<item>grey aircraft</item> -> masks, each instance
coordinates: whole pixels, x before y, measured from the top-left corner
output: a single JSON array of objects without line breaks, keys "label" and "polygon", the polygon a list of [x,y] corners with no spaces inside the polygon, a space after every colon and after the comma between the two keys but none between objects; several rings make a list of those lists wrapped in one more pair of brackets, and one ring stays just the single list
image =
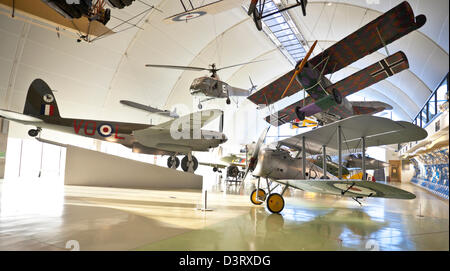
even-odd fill
[{"label": "grey aircraft", "polygon": [[222,132],[203,130],[201,128],[223,114],[222,110],[206,110],[193,113],[156,125],[105,121],[101,120],[92,120],[65,118],[61,117],[54,94],[45,81],[36,78],[31,84],[27,94],[23,114],[7,110],[0,110],[0,117],[26,125],[37,127],[28,131],[29,136],[34,137],[39,136],[42,129],[44,128],[121,144],[132,149],[132,152],[157,155],[169,155],[167,162],[169,168],[176,168],[181,164],[176,155],[185,155],[181,162],[182,170],[193,172],[198,166],[198,160],[192,155],[192,151],[207,151],[218,146],[228,140]]},{"label": "grey aircraft", "polygon": [[[351,197],[360,204],[359,199],[365,197],[377,197],[403,199],[412,199],[416,196],[409,192],[384,184],[363,180],[343,179],[342,160],[343,145],[349,150],[362,149],[362,162],[364,166],[365,147],[386,145],[421,140],[427,137],[427,131],[411,123],[402,121],[393,121],[389,119],[365,115],[351,117],[277,142],[276,148],[261,147],[269,128],[264,130],[257,143],[244,176],[244,181],[249,172],[257,179],[256,189],[251,193],[250,199],[253,204],[260,205],[265,201],[269,210],[274,213],[280,213],[284,207],[283,193],[290,187],[305,191],[345,196]],[[326,159],[323,159],[322,173],[312,177],[307,171],[317,165],[309,163],[305,153],[314,154],[322,153],[322,157],[326,157],[327,149],[332,153],[338,153],[338,177],[328,179]],[[299,150],[294,158],[283,147]],[[266,179],[267,198],[265,189],[260,188],[260,178]],[[284,187],[281,194],[274,193],[274,188],[280,185]],[[365,169],[363,165],[362,172],[365,177]],[[275,187],[271,186],[273,182],[278,183]]]}]

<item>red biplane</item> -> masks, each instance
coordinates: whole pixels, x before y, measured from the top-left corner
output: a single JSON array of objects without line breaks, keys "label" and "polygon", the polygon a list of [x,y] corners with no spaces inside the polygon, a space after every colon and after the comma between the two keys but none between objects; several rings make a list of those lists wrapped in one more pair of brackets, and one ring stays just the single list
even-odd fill
[{"label": "red biplane", "polygon": [[303,89],[310,95],[304,99],[296,102],[278,112],[267,117],[266,121],[276,126],[314,115],[321,126],[353,115],[374,114],[387,109],[393,109],[390,105],[380,102],[367,102],[363,101],[353,102],[348,101],[345,97],[387,78],[409,67],[406,55],[400,51],[385,58],[333,84],[325,75],[333,73],[374,52],[424,25],[427,19],[423,14],[415,17],[411,6],[405,1],[385,13],[309,60],[310,55],[316,43],[312,46],[305,58],[292,70],[248,97],[249,100],[258,105],[266,106],[274,103]]}]

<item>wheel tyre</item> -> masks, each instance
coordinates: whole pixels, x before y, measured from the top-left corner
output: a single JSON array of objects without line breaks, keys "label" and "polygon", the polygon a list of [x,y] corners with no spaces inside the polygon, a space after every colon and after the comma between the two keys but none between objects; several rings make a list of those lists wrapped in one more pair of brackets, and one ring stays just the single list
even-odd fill
[{"label": "wheel tyre", "polygon": [[175,162],[175,168],[178,168],[180,164],[180,162],[179,158],[176,157],[172,158],[174,157],[169,157],[167,160],[167,164],[168,168],[172,168],[173,162]]},{"label": "wheel tyre", "polygon": [[341,93],[338,90],[334,89],[333,88],[332,93],[333,97],[335,101],[337,104],[341,104],[343,100]]},{"label": "wheel tyre", "polygon": [[36,137],[39,133],[39,131],[35,129],[31,129],[28,131],[28,135],[31,137]]},{"label": "wheel tyre", "polygon": [[[188,158],[188,156],[186,156],[182,159],[181,163],[181,167],[183,170],[183,171],[187,172],[189,168],[188,161],[189,163]],[[194,157],[196,156],[192,156],[192,160],[194,164],[193,167],[194,172],[198,167],[198,160]]]},{"label": "wheel tyre", "polygon": [[273,193],[269,195],[266,201],[267,205],[267,209],[268,208],[270,212],[275,213],[280,213],[283,209],[285,204],[284,201],[283,197],[279,194],[277,193]]},{"label": "wheel tyre", "polygon": [[200,104],[198,104],[198,109],[202,109],[202,105]]},{"label": "wheel tyre", "polygon": [[231,102],[230,98],[227,98],[226,102],[228,105],[232,103]]},{"label": "wheel tyre", "polygon": [[218,168],[214,167],[213,168],[213,172],[217,172],[218,170]]},{"label": "wheel tyre", "polygon": [[258,11],[256,7],[253,12],[253,19],[257,29],[260,31],[262,30],[262,27],[261,16]]},{"label": "wheel tyre", "polygon": [[[264,202],[262,201],[258,201],[256,197],[256,193],[257,189],[254,189],[250,195],[250,201],[255,205],[260,205]],[[260,189],[259,190],[258,195],[259,193],[259,198],[262,198],[264,201],[266,197],[266,192],[264,190]]]},{"label": "wheel tyre", "polygon": [[305,112],[304,112],[300,110],[302,108],[297,106],[295,109],[295,113],[296,113],[298,119],[301,121],[305,120]]}]

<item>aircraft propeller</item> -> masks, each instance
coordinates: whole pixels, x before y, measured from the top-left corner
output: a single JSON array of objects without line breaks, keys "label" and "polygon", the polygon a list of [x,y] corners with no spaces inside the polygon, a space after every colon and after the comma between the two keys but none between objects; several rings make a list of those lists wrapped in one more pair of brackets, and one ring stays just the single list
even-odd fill
[{"label": "aircraft propeller", "polygon": [[253,171],[256,167],[258,160],[257,161],[258,157],[260,148],[263,143],[270,128],[270,126],[266,128],[265,128],[261,134],[257,142],[253,151],[253,153],[249,161],[248,160],[248,165],[244,174],[241,184],[242,187],[249,171]]},{"label": "aircraft propeller", "polygon": [[317,43],[317,40],[316,40],[311,47],[305,56],[297,67],[288,85],[281,96],[281,98],[285,98],[284,97],[296,76],[302,71],[305,65],[314,49]]}]

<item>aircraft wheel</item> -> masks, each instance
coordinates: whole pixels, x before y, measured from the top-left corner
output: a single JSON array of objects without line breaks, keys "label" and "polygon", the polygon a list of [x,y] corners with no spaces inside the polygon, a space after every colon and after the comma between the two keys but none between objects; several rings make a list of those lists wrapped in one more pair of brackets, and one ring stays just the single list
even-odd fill
[{"label": "aircraft wheel", "polygon": [[202,109],[202,106],[199,102],[198,107],[198,109]]},{"label": "aircraft wheel", "polygon": [[305,120],[305,112],[304,112],[300,110],[302,108],[298,106],[295,108],[295,112],[299,120],[301,121]]},{"label": "aircraft wheel", "polygon": [[285,204],[284,201],[283,197],[279,194],[277,193],[273,193],[269,195],[266,201],[267,205],[267,209],[268,208],[270,212],[275,213],[280,213],[283,209]]},{"label": "aircraft wheel", "polygon": [[253,19],[257,29],[260,31],[262,30],[262,27],[261,14],[259,14],[259,11],[255,8],[253,12]]},{"label": "aircraft wheel", "polygon": [[28,131],[28,135],[31,137],[35,137],[38,136],[39,132],[39,130],[35,129],[31,129]]},{"label": "aircraft wheel", "polygon": [[230,98],[227,98],[226,102],[228,105],[232,103],[231,102]]},{"label": "aircraft wheel", "polygon": [[217,172],[218,170],[218,168],[217,167],[213,167],[213,172]]},{"label": "aircraft wheel", "polygon": [[174,162],[175,164],[175,168],[179,168],[178,167],[180,164],[180,159],[175,156],[170,156],[167,160],[167,164],[168,168],[172,168],[173,164]]},{"label": "aircraft wheel", "polygon": [[333,97],[335,101],[337,104],[341,104],[343,100],[341,93],[338,90],[334,89],[333,88],[332,93]]},{"label": "aircraft wheel", "polygon": [[[188,156],[186,156],[182,159],[181,164],[181,168],[184,170],[182,171],[188,172],[189,166]],[[198,160],[194,157],[196,156],[192,156],[193,168],[194,172],[198,167]]]},{"label": "aircraft wheel", "polygon": [[266,197],[266,193],[263,189],[259,189],[258,192],[258,198],[263,199],[263,201],[259,201],[256,196],[257,189],[254,189],[250,195],[250,200],[253,204],[257,205],[261,205],[265,199]]}]

